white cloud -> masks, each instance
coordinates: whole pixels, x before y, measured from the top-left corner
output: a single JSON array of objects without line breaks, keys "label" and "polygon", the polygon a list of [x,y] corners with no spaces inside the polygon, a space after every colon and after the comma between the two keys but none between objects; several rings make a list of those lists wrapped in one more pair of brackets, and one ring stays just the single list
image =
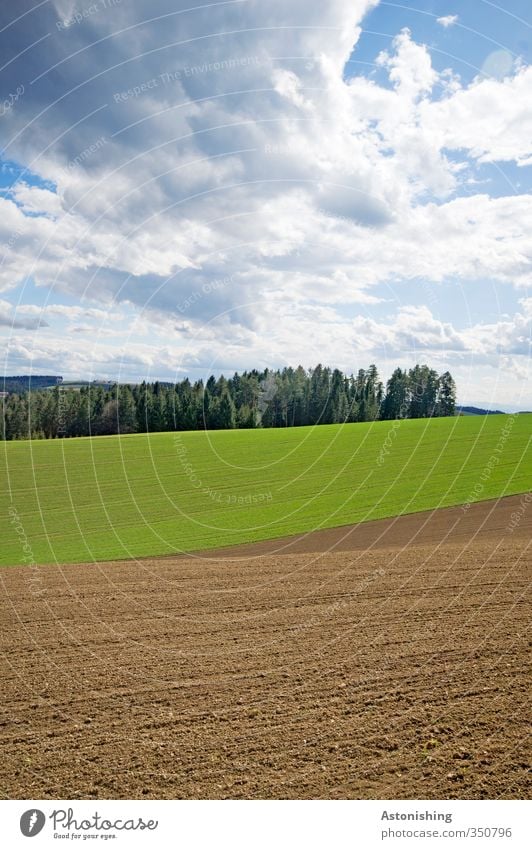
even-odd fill
[{"label": "white cloud", "polygon": [[430,128],[439,147],[466,151],[479,162],[514,162],[520,166],[532,164],[532,116],[529,105],[532,94],[532,67],[527,66],[517,70],[515,75],[499,80],[479,78],[468,87],[458,90],[450,97],[431,103],[425,103],[421,108],[421,121]]},{"label": "white cloud", "polygon": [[447,16],[438,17],[436,22],[442,26],[442,27],[447,28],[454,26],[458,21],[460,17],[456,14],[445,15]]},{"label": "white cloud", "polygon": [[0,300],[0,328],[8,328],[11,330],[37,330],[41,327],[46,327],[47,323],[44,319],[19,317],[11,304],[3,300]]},{"label": "white cloud", "polygon": [[406,28],[393,41],[394,53],[389,53],[385,51],[381,52],[377,58],[377,65],[388,68],[390,80],[407,100],[414,99],[431,91],[439,77],[433,68],[430,55],[426,46],[417,44],[412,40],[410,31]]}]

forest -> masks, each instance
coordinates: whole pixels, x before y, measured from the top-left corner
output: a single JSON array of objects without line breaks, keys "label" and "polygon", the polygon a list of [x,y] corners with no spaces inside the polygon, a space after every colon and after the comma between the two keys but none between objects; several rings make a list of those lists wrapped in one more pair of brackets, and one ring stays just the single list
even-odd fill
[{"label": "forest", "polygon": [[193,383],[187,378],[175,384],[161,383],[117,384],[108,388],[89,384],[73,390],[59,384],[52,388],[8,393],[2,400],[2,414],[0,418],[0,439],[5,440],[90,436],[149,432],[215,429],[289,427],[350,422],[453,416],[456,412],[456,386],[448,370],[440,375],[426,365],[416,365],[409,370],[396,369],[384,386],[374,364],[347,377],[342,371],[319,365],[312,369],[296,368],[253,370],[235,374],[230,378],[212,376],[204,383],[201,379]]}]

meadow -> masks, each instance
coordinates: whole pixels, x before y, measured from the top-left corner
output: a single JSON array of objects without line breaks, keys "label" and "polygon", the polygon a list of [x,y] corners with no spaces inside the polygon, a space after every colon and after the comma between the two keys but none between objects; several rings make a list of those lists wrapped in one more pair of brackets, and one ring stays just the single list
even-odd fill
[{"label": "meadow", "polygon": [[260,540],[525,492],[532,487],[532,414],[512,416],[461,417],[279,429],[168,433],[2,443],[0,513],[1,565],[71,563],[173,554]]}]

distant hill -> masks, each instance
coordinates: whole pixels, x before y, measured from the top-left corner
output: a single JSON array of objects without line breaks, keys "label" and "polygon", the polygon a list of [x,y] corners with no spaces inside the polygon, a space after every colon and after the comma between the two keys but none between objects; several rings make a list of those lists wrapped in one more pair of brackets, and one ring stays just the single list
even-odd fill
[{"label": "distant hill", "polygon": [[12,376],[0,377],[0,390],[7,392],[25,392],[31,389],[35,390],[44,389],[61,384],[63,380],[62,376],[24,375]]},{"label": "distant hill", "polygon": [[52,389],[56,386],[60,385],[63,389],[71,389],[78,390],[82,387],[101,387],[108,391],[115,385],[115,381],[105,380],[96,380],[92,381],[84,380],[64,380],[62,376],[52,375],[22,375],[18,376],[12,376],[0,377],[0,391],[4,393],[21,393],[33,390],[39,390]]},{"label": "distant hill", "polygon": [[498,415],[505,414],[504,411],[498,410],[489,410],[476,407],[472,406],[456,406],[456,413],[459,415]]},{"label": "distant hill", "polygon": [[95,388],[100,387],[106,391],[108,391],[117,384],[113,381],[105,380],[96,380],[92,381],[82,380],[68,380],[62,382],[61,387],[65,390],[78,390],[85,387]]}]

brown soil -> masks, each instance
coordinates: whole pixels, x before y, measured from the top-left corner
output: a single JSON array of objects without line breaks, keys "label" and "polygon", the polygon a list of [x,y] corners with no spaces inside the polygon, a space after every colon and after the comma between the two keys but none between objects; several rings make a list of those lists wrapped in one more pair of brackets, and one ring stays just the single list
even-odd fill
[{"label": "brown soil", "polygon": [[10,568],[2,571],[2,714],[0,719],[3,771],[0,794],[4,798],[516,798],[529,795],[527,658],[528,650],[526,591],[531,566],[532,503],[528,504],[513,532],[508,528],[521,496],[472,506],[465,514],[459,508],[319,533],[283,543],[269,543],[209,556],[61,567]]}]

